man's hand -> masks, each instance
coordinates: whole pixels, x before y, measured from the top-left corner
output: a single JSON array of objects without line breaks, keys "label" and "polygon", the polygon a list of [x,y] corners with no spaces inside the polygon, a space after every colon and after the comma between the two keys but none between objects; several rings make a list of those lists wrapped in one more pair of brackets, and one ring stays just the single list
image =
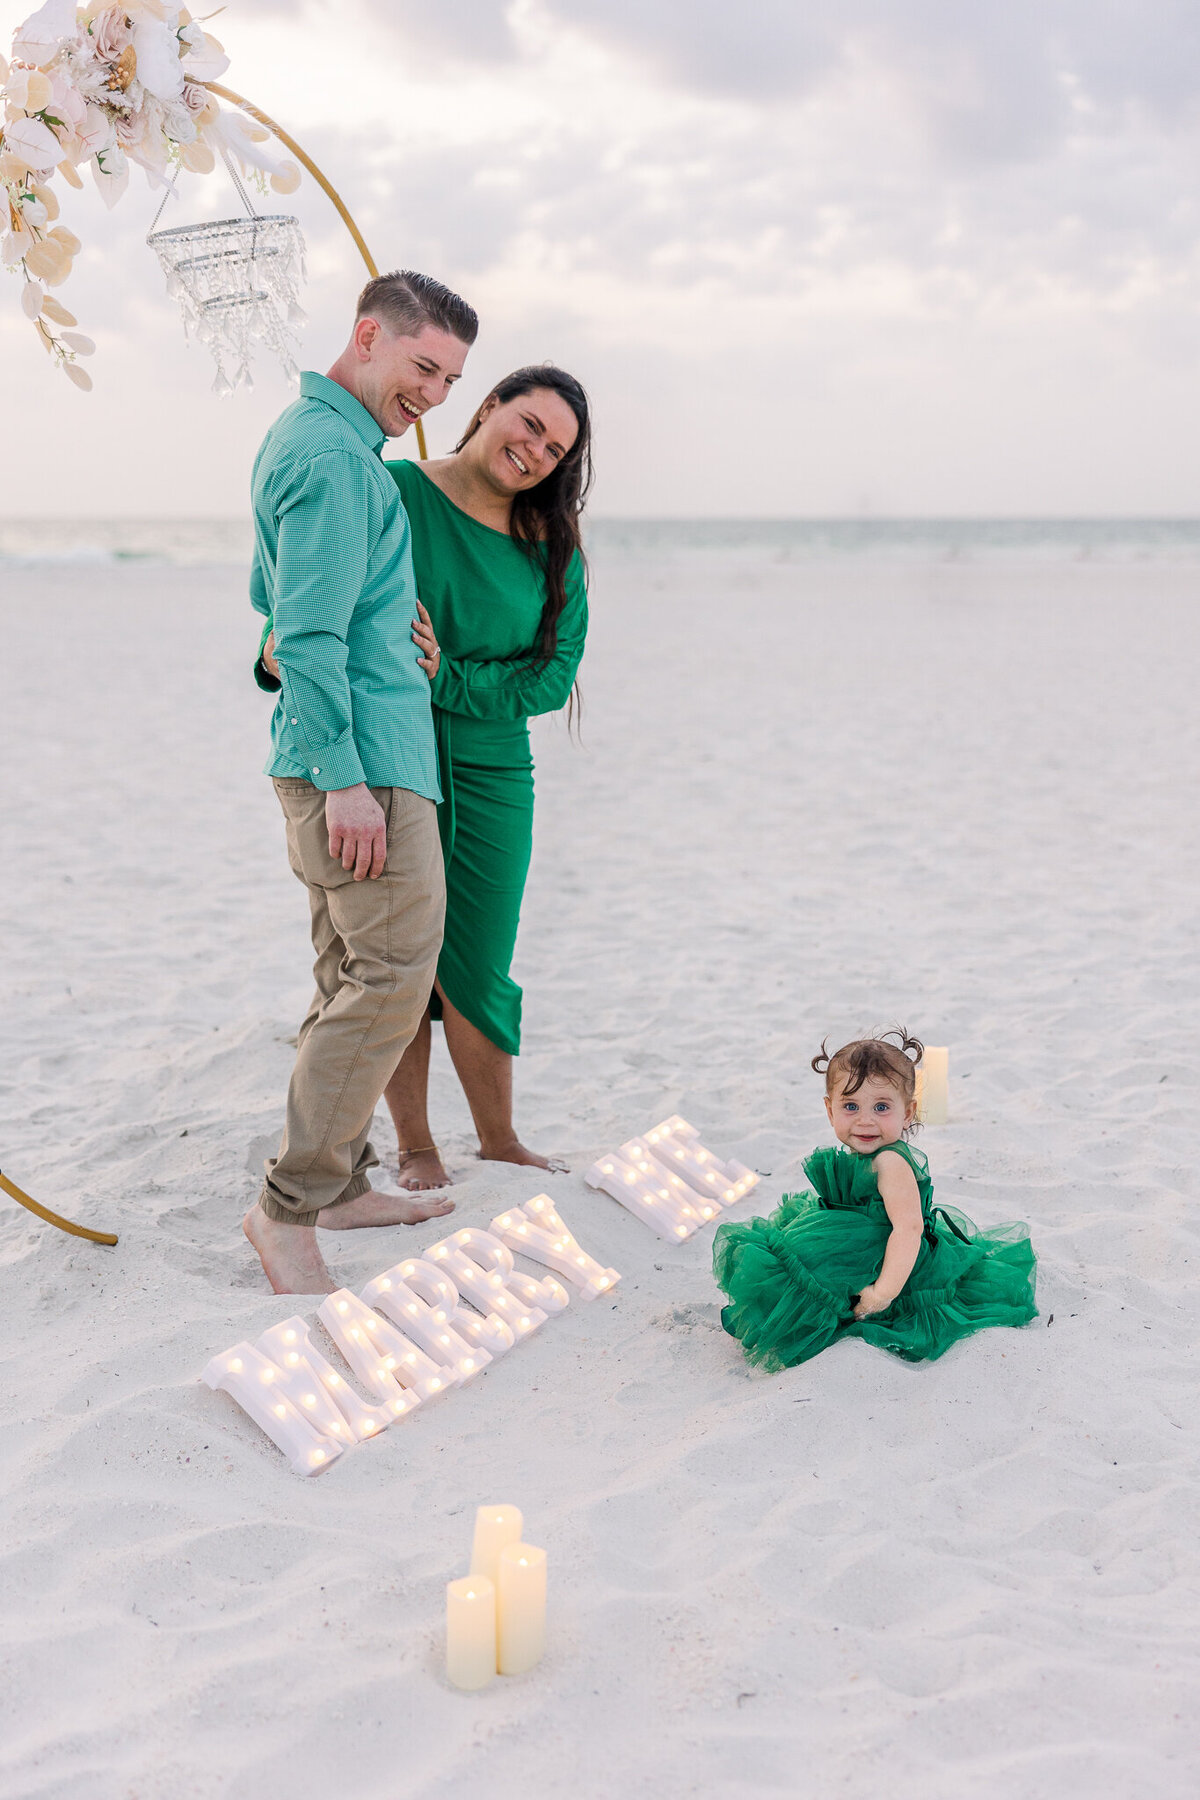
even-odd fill
[{"label": "man's hand", "polygon": [[330,856],[340,861],[345,870],[353,869],[355,881],[378,878],[384,872],[387,847],[385,814],[365,784],[360,783],[353,787],[327,792],[325,810]]},{"label": "man's hand", "polygon": [[280,679],[280,673],[279,666],[274,656],[275,637],[272,629],[261,651],[261,661],[268,674],[276,680]]}]

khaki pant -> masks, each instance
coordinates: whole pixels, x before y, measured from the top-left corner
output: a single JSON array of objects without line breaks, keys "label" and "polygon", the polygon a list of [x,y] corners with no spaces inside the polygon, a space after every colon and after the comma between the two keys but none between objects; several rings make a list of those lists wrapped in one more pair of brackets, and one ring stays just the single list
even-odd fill
[{"label": "khaki pant", "polygon": [[269,1159],[259,1205],[274,1220],[312,1227],[320,1209],[353,1198],[371,1186],[367,1171],[379,1162],[367,1137],[376,1104],[417,1029],[430,996],[442,937],[445,900],[444,867],[434,803],[403,788],[372,788],[387,818],[387,857],[383,875],[358,882],[329,855],[324,793],[304,781],[275,778],[274,786],[285,815],[290,866],[309,891],[317,991],[299,1033],[297,1055],[288,1091],[285,1129],[277,1158]]}]

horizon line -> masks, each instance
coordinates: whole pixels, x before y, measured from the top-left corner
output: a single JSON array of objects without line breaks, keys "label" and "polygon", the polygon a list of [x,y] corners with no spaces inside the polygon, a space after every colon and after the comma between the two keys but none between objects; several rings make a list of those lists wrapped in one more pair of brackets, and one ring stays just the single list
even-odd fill
[{"label": "horizon line", "polygon": [[[762,524],[987,525],[1004,524],[1079,525],[1124,524],[1200,524],[1200,514],[1131,512],[1073,513],[968,512],[960,513],[892,512],[861,512],[739,514],[731,513],[595,513],[586,515],[586,522],[598,524],[702,524],[741,525]],[[111,509],[96,513],[30,512],[0,514],[0,526],[20,524],[128,524],[169,523],[193,525],[252,524],[252,513],[113,513]]]}]

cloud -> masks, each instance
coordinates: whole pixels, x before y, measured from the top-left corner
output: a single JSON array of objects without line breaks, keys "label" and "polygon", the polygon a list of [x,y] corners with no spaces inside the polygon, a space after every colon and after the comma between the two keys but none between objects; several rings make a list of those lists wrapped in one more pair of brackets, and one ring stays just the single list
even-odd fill
[{"label": "cloud", "polygon": [[1164,115],[1192,109],[1200,95],[1200,16],[1191,0],[1008,0],[1004,6],[964,5],[961,0],[807,0],[756,0],[752,7],[732,8],[720,0],[545,0],[546,10],[564,27],[578,27],[653,61],[663,76],[707,91],[761,97],[805,93],[861,54],[906,80],[934,115],[1006,122],[1010,129],[1003,142],[1012,147],[1070,119],[1069,92],[1073,84],[1105,106],[1136,102]]},{"label": "cloud", "polygon": [[[943,449],[952,439],[947,389],[962,397],[952,452],[931,447],[929,467],[953,475],[972,413],[980,419],[981,468],[991,455],[984,414],[999,404],[1011,419],[1010,445],[1033,429],[1007,387],[1027,381],[1049,396],[1060,379],[1103,395],[1110,365],[1163,400],[1169,374],[1198,355],[1200,206],[1192,176],[1200,155],[1200,13],[1192,0],[759,0],[737,9],[710,0],[234,0],[217,27],[234,58],[232,83],[291,128],[350,203],[381,266],[419,266],[449,281],[481,309],[486,331],[472,360],[472,382],[492,380],[504,367],[544,354],[591,377],[643,508],[671,470],[670,506],[683,509],[711,407],[713,363],[733,385],[745,442],[787,442],[777,434],[779,398],[797,393],[836,437],[840,408],[864,442],[872,437],[876,394],[892,420],[883,447],[907,446],[908,416],[939,395]],[[65,299],[101,337],[98,389],[120,365],[127,390],[164,379],[203,394],[210,373],[195,350],[186,363],[157,272],[139,241],[157,202],[134,191],[108,216],[90,196],[62,196],[86,247]],[[361,274],[348,239],[323,195],[306,182],[294,203],[311,244],[306,360],[323,367],[336,351]],[[186,183],[173,220],[233,210],[225,178]],[[728,504],[753,509],[760,491],[749,467]],[[857,451],[843,442],[839,493],[853,494]],[[774,469],[772,506],[803,505]],[[805,463],[805,483],[820,484],[820,455]],[[886,493],[878,465],[862,490]]]}]

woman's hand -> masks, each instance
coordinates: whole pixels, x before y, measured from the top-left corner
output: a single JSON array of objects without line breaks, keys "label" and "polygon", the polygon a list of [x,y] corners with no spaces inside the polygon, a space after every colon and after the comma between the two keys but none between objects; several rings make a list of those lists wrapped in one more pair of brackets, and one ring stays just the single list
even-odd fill
[{"label": "woman's hand", "polygon": [[854,1308],[854,1317],[860,1320],[887,1309],[892,1303],[890,1299],[879,1295],[873,1283],[862,1291]]},{"label": "woman's hand", "polygon": [[431,680],[436,675],[440,661],[441,652],[435,637],[429,613],[423,604],[417,599],[418,619],[412,621],[412,640],[423,653],[418,658],[419,665],[424,669]]},{"label": "woman's hand", "polygon": [[275,679],[280,679],[279,666],[273,654],[275,641],[273,629],[263,647],[261,654],[261,661],[268,674]]}]

